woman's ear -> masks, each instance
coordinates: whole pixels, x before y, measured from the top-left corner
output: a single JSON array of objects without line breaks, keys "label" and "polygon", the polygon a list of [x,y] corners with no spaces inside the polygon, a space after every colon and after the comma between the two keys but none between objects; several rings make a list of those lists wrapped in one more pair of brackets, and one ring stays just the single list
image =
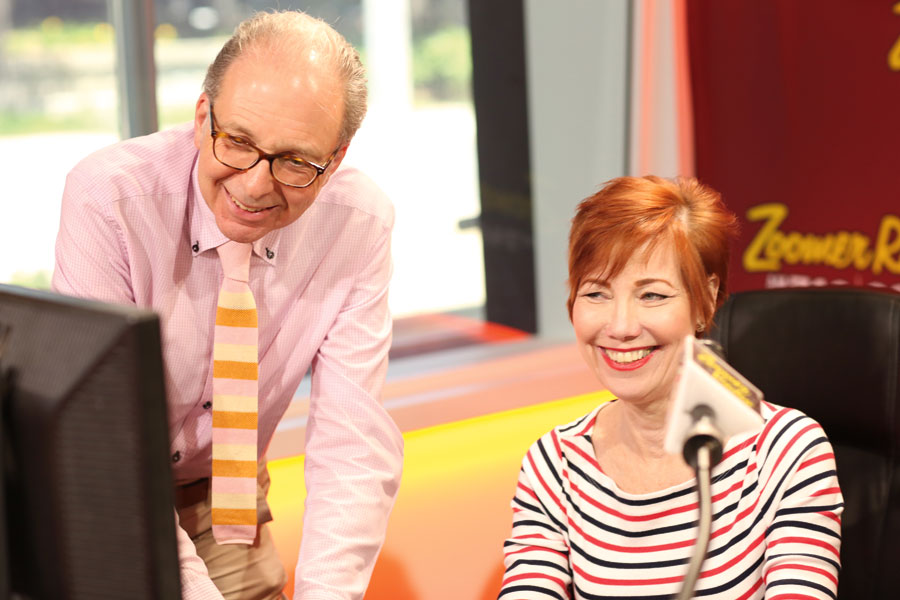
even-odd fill
[{"label": "woman's ear", "polygon": [[715,305],[720,283],[717,275],[713,274],[708,277],[708,286],[710,293],[710,297],[713,304],[713,308],[715,308]]},{"label": "woman's ear", "polygon": [[[707,282],[709,293],[709,303],[710,315],[714,314],[716,307],[716,301],[719,288],[719,279],[717,275],[710,275]],[[706,327],[706,323],[702,322],[698,322],[695,329],[697,333],[703,332]]]}]

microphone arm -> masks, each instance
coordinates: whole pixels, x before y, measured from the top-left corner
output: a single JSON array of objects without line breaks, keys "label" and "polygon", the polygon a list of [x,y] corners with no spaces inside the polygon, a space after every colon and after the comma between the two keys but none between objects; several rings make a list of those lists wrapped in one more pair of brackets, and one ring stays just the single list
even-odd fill
[{"label": "microphone arm", "polygon": [[723,438],[714,421],[715,414],[707,404],[697,404],[690,412],[693,424],[684,443],[683,456],[686,462],[693,468],[696,477],[699,500],[698,532],[692,556],[677,600],[691,600],[700,571],[707,552],[711,533],[712,514],[711,499],[711,470],[721,459],[723,451]]}]

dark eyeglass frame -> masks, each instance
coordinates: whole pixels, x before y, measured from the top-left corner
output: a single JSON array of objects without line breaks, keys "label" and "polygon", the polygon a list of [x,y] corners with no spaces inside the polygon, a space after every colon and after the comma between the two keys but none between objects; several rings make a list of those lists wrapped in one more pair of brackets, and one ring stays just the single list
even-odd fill
[{"label": "dark eyeglass frame", "polygon": [[[249,141],[239,136],[233,136],[225,132],[217,130],[214,125],[215,119],[212,102],[210,102],[210,129],[213,154],[217,161],[230,168],[243,172],[250,170],[262,160],[266,160],[269,164],[270,173],[273,178],[283,185],[294,188],[306,188],[313,184],[317,178],[325,172],[330,165],[340,149],[340,145],[333,151],[323,165],[318,164],[299,157],[289,152],[284,152],[271,154],[265,152]],[[236,167],[225,162],[217,156],[215,148],[216,142],[220,137],[232,140],[257,152],[258,156],[254,162],[248,166],[243,168]],[[294,162],[301,162],[314,168],[316,172],[311,181],[303,185],[287,183],[278,178],[274,172],[274,162],[278,159],[288,159]]]}]

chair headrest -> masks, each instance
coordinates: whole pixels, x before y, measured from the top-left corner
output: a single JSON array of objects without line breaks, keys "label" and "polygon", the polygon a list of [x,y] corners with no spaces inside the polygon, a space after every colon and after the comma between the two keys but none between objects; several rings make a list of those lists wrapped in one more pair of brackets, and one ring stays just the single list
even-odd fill
[{"label": "chair headrest", "polygon": [[849,443],[881,452],[897,450],[900,415],[898,388],[900,357],[900,294],[856,289],[807,288],[751,291],[733,294],[717,313],[710,337],[723,345],[729,363],[761,389],[769,402],[798,408],[821,423],[834,444]]}]

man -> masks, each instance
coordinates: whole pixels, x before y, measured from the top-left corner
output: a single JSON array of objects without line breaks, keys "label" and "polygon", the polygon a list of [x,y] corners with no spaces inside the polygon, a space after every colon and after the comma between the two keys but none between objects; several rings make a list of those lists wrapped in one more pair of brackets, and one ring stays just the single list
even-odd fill
[{"label": "man", "polygon": [[[85,159],[69,174],[64,194],[53,284],[58,292],[151,308],[160,314],[164,352],[184,598],[280,598],[286,579],[265,524],[271,518],[264,498],[268,485],[264,454],[279,421],[308,368],[312,383],[306,445],[305,474],[308,493],[294,599],[361,599],[383,540],[388,516],[398,489],[402,460],[402,436],[379,402],[391,336],[391,321],[387,305],[393,208],[381,192],[361,172],[338,168],[366,110],[365,76],[355,50],[331,27],[300,12],[261,13],[241,24],[210,67],[190,125],[116,144]],[[239,323],[230,329],[255,336],[250,346],[220,340],[220,286],[226,278],[252,298],[253,326]],[[252,372],[253,394],[216,387],[236,383],[219,366],[242,360]],[[223,275],[230,247],[244,253],[242,276]],[[249,463],[250,474],[216,473],[216,464]],[[242,351],[256,343],[250,358]],[[240,448],[250,443],[249,458]]]}]

